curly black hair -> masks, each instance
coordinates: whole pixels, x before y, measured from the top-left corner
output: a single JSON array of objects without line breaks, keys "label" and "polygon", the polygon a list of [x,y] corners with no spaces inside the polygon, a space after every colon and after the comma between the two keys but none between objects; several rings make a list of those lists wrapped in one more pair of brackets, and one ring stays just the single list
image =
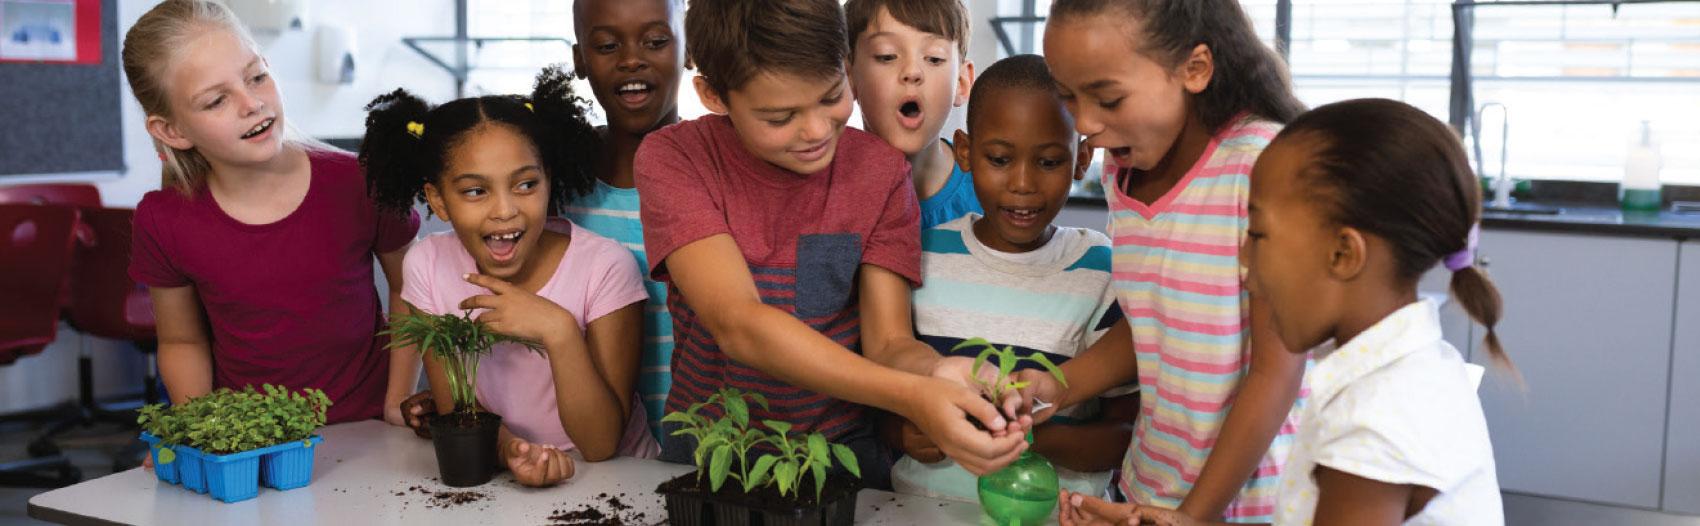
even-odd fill
[{"label": "curly black hair", "polygon": [[465,132],[486,123],[501,123],[512,127],[531,140],[550,181],[549,213],[558,216],[569,201],[593,190],[601,138],[585,116],[589,101],[574,92],[571,74],[557,65],[545,68],[537,77],[531,96],[495,95],[460,99],[434,107],[403,88],[380,96],[367,105],[366,132],[357,158],[367,177],[368,192],[378,208],[386,210],[406,210],[425,200],[425,184],[439,184],[447,162],[446,153],[462,139]]}]

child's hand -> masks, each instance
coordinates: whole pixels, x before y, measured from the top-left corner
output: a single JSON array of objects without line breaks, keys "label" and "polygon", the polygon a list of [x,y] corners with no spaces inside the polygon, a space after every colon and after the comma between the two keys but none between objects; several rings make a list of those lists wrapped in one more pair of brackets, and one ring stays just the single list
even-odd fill
[{"label": "child's hand", "polygon": [[905,420],[901,423],[900,435],[902,452],[924,464],[932,464],[943,461],[946,457],[939,447],[930,439],[912,422]]},{"label": "child's hand", "polygon": [[486,309],[476,318],[495,332],[527,340],[547,347],[559,337],[577,332],[577,321],[571,313],[554,302],[501,280],[478,274],[468,274],[464,276],[467,282],[490,290],[493,294],[473,296],[461,301],[460,309]]},{"label": "child's hand", "polygon": [[[1032,419],[1020,413],[1023,400],[1019,393],[1012,390],[998,403],[998,407],[1007,419],[1005,426],[992,426],[983,420],[981,422],[994,437],[1001,437],[1007,434],[1023,435],[1032,424]],[[958,383],[977,392],[982,392],[973,372],[974,360],[964,357],[951,356],[940,358],[932,370],[932,376]],[[990,383],[996,381],[997,371],[996,367],[982,367],[979,375],[978,382]]]},{"label": "child's hand", "polygon": [[1193,526],[1205,524],[1179,511],[1146,506],[1142,506],[1137,508],[1126,524],[1134,525],[1143,524],[1153,524],[1161,526]]},{"label": "child's hand", "polygon": [[[431,439],[431,433],[429,427],[425,421],[426,415],[434,415],[438,413],[434,399],[429,389],[415,394],[404,400],[394,409],[403,421],[403,425],[411,428],[419,438]],[[386,421],[390,418],[386,409]]]},{"label": "child's hand", "polygon": [[986,424],[989,429],[1006,429],[1014,424],[999,414],[997,408],[979,396],[978,392],[967,388],[958,383],[938,378],[924,378],[911,386],[910,395],[902,398],[910,403],[907,413],[921,432],[935,442],[940,450],[970,473],[980,475],[1000,469],[1014,461],[1028,446],[1021,433],[1004,433],[1001,437],[975,428],[968,420],[968,415]]},{"label": "child's hand", "polygon": [[[1044,370],[1030,369],[1016,372],[1012,377],[1018,382],[1024,382],[1028,385],[1020,391],[1021,412],[1030,415],[1033,426],[1045,422],[1060,409],[1060,402],[1067,397],[1069,390]],[[1041,400],[1051,405],[1034,412],[1034,405]]]},{"label": "child's hand", "polygon": [[1136,515],[1143,508],[1135,504],[1121,504],[1108,502],[1102,499],[1062,490],[1059,494],[1058,502],[1059,506],[1058,518],[1060,526],[1093,526],[1116,525],[1139,525]]},{"label": "child's hand", "polygon": [[542,445],[531,443],[515,437],[502,446],[502,456],[506,465],[520,484],[533,487],[544,487],[553,485],[572,477],[575,470],[573,460],[564,452],[551,445]]}]

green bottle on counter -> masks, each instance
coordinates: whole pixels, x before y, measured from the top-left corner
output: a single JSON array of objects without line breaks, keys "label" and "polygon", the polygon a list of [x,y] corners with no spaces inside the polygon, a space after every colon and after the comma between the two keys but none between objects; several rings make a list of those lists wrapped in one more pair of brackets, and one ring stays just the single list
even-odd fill
[{"label": "green bottle on counter", "polygon": [[[1030,450],[1021,453],[1017,460],[1001,470],[979,477],[978,482],[978,494],[983,512],[998,526],[1040,525],[1047,523],[1056,508],[1060,485],[1056,470],[1048,460]],[[1030,429],[1025,438],[1030,445],[1033,441],[1033,435]]]}]

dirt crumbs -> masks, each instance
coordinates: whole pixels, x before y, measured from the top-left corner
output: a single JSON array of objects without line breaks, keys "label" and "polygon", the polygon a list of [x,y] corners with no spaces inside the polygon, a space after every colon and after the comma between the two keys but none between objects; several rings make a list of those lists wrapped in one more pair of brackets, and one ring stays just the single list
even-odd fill
[{"label": "dirt crumbs", "polygon": [[[490,495],[486,493],[477,491],[462,491],[434,490],[421,486],[416,485],[408,488],[407,491],[412,493],[426,496],[428,500],[426,507],[430,508],[445,509],[454,508],[490,500]],[[397,492],[396,496],[403,496],[408,493]]]},{"label": "dirt crumbs", "polygon": [[602,492],[593,498],[593,502],[580,505],[576,508],[563,508],[552,513],[548,518],[547,526],[611,526],[644,525],[649,523],[647,514],[636,511],[621,499],[627,494],[611,495]]}]

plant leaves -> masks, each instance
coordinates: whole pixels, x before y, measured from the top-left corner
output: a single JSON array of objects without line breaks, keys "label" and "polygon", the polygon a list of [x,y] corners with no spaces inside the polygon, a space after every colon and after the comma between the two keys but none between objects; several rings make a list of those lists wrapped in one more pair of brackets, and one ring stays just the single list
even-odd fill
[{"label": "plant leaves", "polygon": [[1068,386],[1062,370],[1041,353],[1036,352],[1027,358],[1039,364],[1043,367],[1064,387]]},{"label": "plant leaves", "polygon": [[857,478],[861,477],[857,458],[853,450],[846,446],[839,444],[831,444],[831,448],[837,460],[838,465]]},{"label": "plant leaves", "polygon": [[743,428],[748,427],[749,419],[749,410],[745,401],[740,397],[732,397],[723,401],[728,415],[739,428]]},{"label": "plant leaves", "polygon": [[774,476],[779,488],[780,495],[783,496],[787,495],[789,490],[795,486],[799,475],[798,471],[800,467],[793,461],[787,460],[777,464],[774,469]]},{"label": "plant leaves", "polygon": [[763,482],[767,481],[769,473],[780,457],[773,455],[762,455],[756,462],[750,473],[750,479],[746,481],[746,493],[751,488],[757,487],[761,486]]},{"label": "plant leaves", "polygon": [[830,463],[828,443],[824,436],[819,433],[810,433],[807,438],[808,457],[816,463]]},{"label": "plant leaves", "polygon": [[763,424],[777,433],[781,435],[787,434],[792,428],[792,424],[783,421],[771,420],[764,420]]},{"label": "plant leaves", "polygon": [[721,445],[713,450],[711,463],[709,469],[709,474],[711,485],[711,490],[718,491],[727,477],[733,457],[730,445]]},{"label": "plant leaves", "polygon": [[826,482],[826,466],[816,462],[812,467],[812,471],[814,476],[816,499],[818,501]]}]

